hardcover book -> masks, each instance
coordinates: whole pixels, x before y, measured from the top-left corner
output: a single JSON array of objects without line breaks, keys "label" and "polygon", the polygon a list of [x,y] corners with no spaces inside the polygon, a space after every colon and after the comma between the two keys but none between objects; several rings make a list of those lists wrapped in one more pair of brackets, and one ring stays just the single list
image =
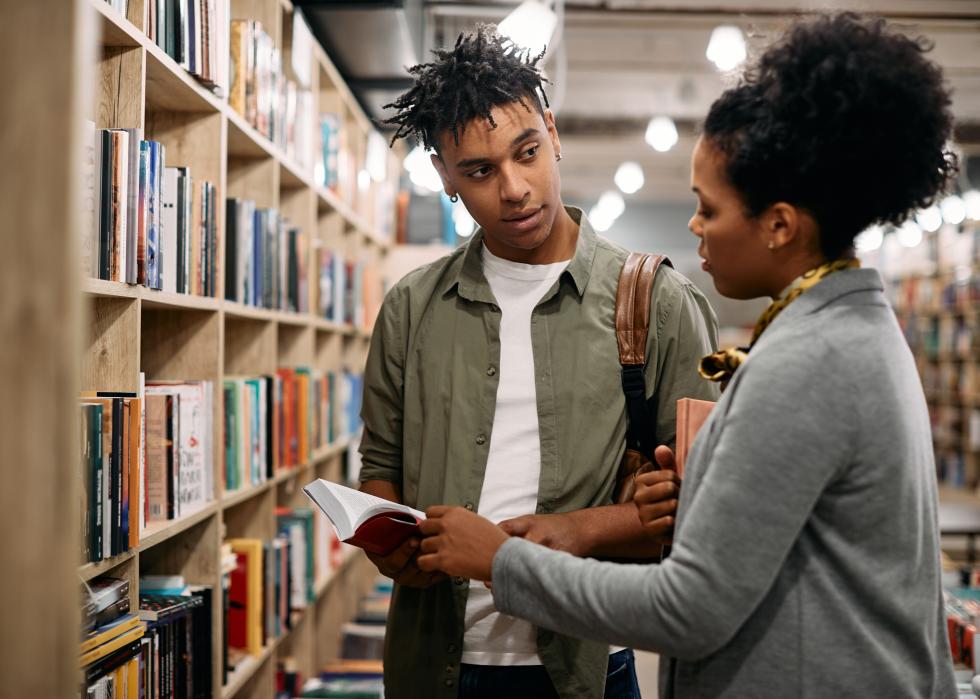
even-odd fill
[{"label": "hardcover book", "polygon": [[683,477],[684,466],[687,456],[699,430],[706,421],[715,405],[715,402],[688,398],[682,398],[677,401],[677,416],[675,458],[676,469],[679,476]]},{"label": "hardcover book", "polygon": [[322,479],[318,479],[304,486],[304,491],[329,519],[336,530],[340,540],[379,555],[386,555],[411,536],[420,536],[418,524],[426,518],[424,513],[402,504],[392,502]]}]

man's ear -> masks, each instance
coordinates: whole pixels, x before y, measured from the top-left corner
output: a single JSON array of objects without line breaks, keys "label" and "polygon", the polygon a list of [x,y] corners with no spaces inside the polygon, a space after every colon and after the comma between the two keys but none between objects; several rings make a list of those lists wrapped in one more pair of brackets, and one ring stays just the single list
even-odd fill
[{"label": "man's ear", "polygon": [[444,190],[447,196],[451,197],[456,195],[456,192],[449,179],[448,173],[442,158],[438,155],[434,153],[430,155],[431,162],[439,174],[443,184]]},{"label": "man's ear", "polygon": [[548,108],[544,113],[544,120],[548,134],[552,144],[555,155],[557,156],[561,154],[561,146],[559,136],[557,131],[555,118],[553,112]]}]

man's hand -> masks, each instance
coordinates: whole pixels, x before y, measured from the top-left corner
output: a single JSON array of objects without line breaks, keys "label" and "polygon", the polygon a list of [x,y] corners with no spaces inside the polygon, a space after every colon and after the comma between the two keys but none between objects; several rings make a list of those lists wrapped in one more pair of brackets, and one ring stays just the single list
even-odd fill
[{"label": "man's hand", "polygon": [[634,499],[643,528],[653,538],[665,544],[670,544],[673,532],[681,482],[676,470],[673,452],[667,446],[659,446],[655,451],[654,457],[660,470],[637,475]]},{"label": "man's hand", "polygon": [[460,507],[434,506],[426,510],[427,519],[419,524],[424,537],[421,543],[418,567],[423,571],[440,571],[448,575],[486,581],[490,580],[493,560],[496,553],[509,537],[501,528],[477,514]]},{"label": "man's hand", "polygon": [[416,537],[411,537],[405,541],[397,548],[385,556],[365,552],[367,556],[376,566],[381,574],[391,578],[400,585],[410,587],[425,588],[448,577],[440,572],[427,572],[420,569],[417,562],[420,539]]},{"label": "man's hand", "polygon": [[509,535],[523,538],[531,542],[553,549],[567,552],[580,557],[588,554],[588,545],[585,539],[585,530],[576,523],[574,513],[563,513],[561,514],[539,514],[522,516],[503,521],[499,526]]}]

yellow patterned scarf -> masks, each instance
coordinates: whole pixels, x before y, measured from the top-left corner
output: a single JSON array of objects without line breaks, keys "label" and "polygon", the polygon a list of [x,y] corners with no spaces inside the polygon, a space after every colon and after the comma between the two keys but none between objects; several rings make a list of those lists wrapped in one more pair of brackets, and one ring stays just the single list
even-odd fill
[{"label": "yellow patterned scarf", "polygon": [[749,347],[731,347],[714,353],[702,358],[698,371],[702,377],[711,381],[727,383],[747,357],[749,352],[763,332],[790,303],[834,272],[861,267],[858,259],[841,259],[818,266],[806,272],[792,283],[781,297],[773,301],[760,317],[755,326]]}]

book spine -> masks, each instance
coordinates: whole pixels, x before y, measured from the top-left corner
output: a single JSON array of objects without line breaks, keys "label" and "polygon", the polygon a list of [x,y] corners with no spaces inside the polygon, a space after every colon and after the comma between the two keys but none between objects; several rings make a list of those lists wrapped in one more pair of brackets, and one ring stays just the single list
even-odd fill
[{"label": "book spine", "polygon": [[102,431],[103,421],[103,405],[92,405],[88,406],[89,414],[89,432],[88,439],[90,447],[89,474],[91,485],[89,506],[90,524],[90,561],[97,562],[103,560],[103,542],[102,538],[103,528],[103,439]]},{"label": "book spine", "polygon": [[147,230],[149,218],[149,172],[151,156],[151,143],[145,140],[140,142],[139,147],[138,176],[138,197],[136,235],[136,284],[147,285]]}]

